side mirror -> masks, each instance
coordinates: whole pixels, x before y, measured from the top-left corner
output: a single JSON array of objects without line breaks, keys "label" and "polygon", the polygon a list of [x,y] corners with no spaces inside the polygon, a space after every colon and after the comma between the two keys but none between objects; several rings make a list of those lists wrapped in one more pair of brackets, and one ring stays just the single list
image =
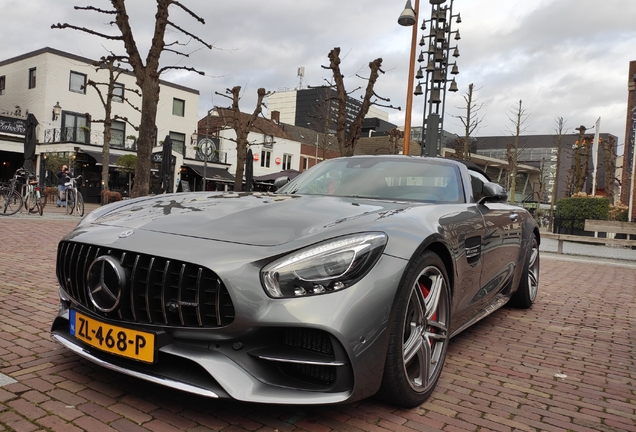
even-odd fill
[{"label": "side mirror", "polygon": [[289,177],[287,176],[282,176],[277,178],[276,178],[274,182],[274,189],[277,190],[279,189],[290,181]]},{"label": "side mirror", "polygon": [[485,182],[483,185],[482,197],[479,201],[480,204],[484,204],[487,202],[506,202],[508,198],[507,194],[503,187],[496,183],[492,182]]}]

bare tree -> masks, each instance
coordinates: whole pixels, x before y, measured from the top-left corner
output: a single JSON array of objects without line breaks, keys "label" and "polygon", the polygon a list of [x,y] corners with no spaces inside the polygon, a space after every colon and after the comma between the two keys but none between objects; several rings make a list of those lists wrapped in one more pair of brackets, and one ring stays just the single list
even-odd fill
[{"label": "bare tree", "polygon": [[509,119],[514,125],[514,131],[511,131],[513,137],[513,141],[507,145],[507,157],[509,168],[508,168],[510,179],[510,202],[515,203],[516,179],[518,162],[519,156],[522,150],[520,147],[520,138],[521,134],[525,133],[527,129],[524,125],[529,115],[523,107],[522,104],[522,100],[520,100],[518,106],[511,107],[510,112]]},{"label": "bare tree", "polygon": [[249,144],[248,139],[249,133],[253,130],[255,121],[262,112],[264,106],[263,99],[271,94],[263,88],[257,89],[257,100],[255,108],[251,115],[241,113],[239,106],[241,86],[236,86],[231,89],[226,89],[226,94],[215,92],[216,94],[227,98],[232,101],[231,107],[226,109],[229,113],[230,118],[225,120],[228,125],[235,131],[236,139],[230,139],[237,144],[237,164],[236,168],[234,190],[239,192],[242,188],[242,183],[247,152]]},{"label": "bare tree", "polygon": [[[118,78],[125,71],[115,64],[117,60],[115,56],[113,55],[108,57],[104,57],[92,64],[96,67],[96,71],[103,70],[108,70],[109,75],[108,82],[97,82],[92,80],[88,80],[87,87],[92,87],[97,93],[101,103],[104,108],[104,119],[90,119],[94,123],[101,123],[104,125],[103,136],[102,159],[102,169],[101,176],[102,188],[108,188],[109,170],[110,143],[112,138],[112,121],[120,119],[125,121],[129,124],[138,132],[139,127],[130,123],[126,117],[116,116],[112,116],[112,102],[115,96],[115,89]],[[127,97],[124,97],[122,92],[122,103],[124,101],[138,111],[140,111],[138,107],[134,106]],[[136,89],[128,89],[128,91],[136,94],[141,98],[141,93]],[[101,91],[104,86],[106,91]]]},{"label": "bare tree", "polygon": [[346,131],[346,110],[348,93],[346,91],[344,83],[344,77],[340,68],[340,48],[336,47],[330,51],[328,57],[330,61],[329,66],[322,66],[323,68],[331,70],[335,83],[336,97],[338,109],[336,132],[337,140],[341,156],[353,156],[357,142],[360,137],[363,121],[371,105],[377,105],[389,108],[396,108],[390,105],[379,105],[378,100],[389,102],[391,100],[378,96],[374,91],[374,87],[380,73],[385,73],[381,68],[382,63],[382,59],[378,58],[369,63],[370,73],[360,109],[349,127],[349,132],[347,136]]},{"label": "bare tree", "polygon": [[189,57],[190,54],[174,48],[176,46],[186,46],[177,40],[166,44],[164,40],[167,26],[190,38],[197,41],[209,49],[213,47],[198,37],[169,20],[169,7],[174,5],[199,22],[205,24],[203,19],[176,0],[156,0],[157,6],[154,31],[150,48],[144,62],[137,46],[130,23],[124,0],[110,0],[113,10],[106,10],[91,6],[75,6],[76,10],[92,11],[115,17],[109,24],[118,28],[119,34],[112,35],[99,32],[83,27],[67,24],[53,24],[51,28],[63,29],[67,28],[76,30],[109,40],[122,41],[127,55],[116,58],[123,63],[127,63],[131,67],[142,94],[141,117],[137,147],[137,158],[135,172],[135,184],[131,195],[137,197],[149,194],[150,167],[155,134],[156,117],[160,91],[159,78],[162,73],[168,70],[175,69],[187,70],[203,75],[204,73],[188,66],[165,66],[160,68],[160,59],[163,52],[170,52],[180,56]]},{"label": "bare tree", "polygon": [[603,157],[605,173],[605,185],[606,195],[610,202],[610,204],[614,204],[614,185],[618,183],[619,181],[616,176],[616,144],[613,136],[609,135],[608,140],[600,139],[601,147],[603,151]]},{"label": "bare tree", "polygon": [[554,207],[556,199],[560,177],[560,167],[562,147],[562,139],[565,132],[566,134],[565,125],[566,121],[561,116],[556,119],[555,133],[556,132],[554,140],[556,149],[556,166],[553,186],[551,193],[550,212],[549,227],[549,231],[552,232],[554,215]]},{"label": "bare tree", "polygon": [[[473,99],[473,92],[474,86],[472,82],[469,86],[468,91],[463,97],[466,103],[465,109],[467,113],[463,116],[454,116],[462,122],[465,132],[462,142],[462,150],[459,158],[465,160],[470,160],[471,157],[470,152],[470,144],[472,135],[483,120],[483,117],[478,117],[478,112],[483,108],[483,104],[478,104]],[[459,109],[464,109],[463,107]]]}]

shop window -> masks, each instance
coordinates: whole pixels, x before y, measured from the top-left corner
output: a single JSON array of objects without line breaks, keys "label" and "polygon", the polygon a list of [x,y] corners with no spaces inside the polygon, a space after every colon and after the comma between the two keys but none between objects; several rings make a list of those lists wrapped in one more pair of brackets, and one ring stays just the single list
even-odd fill
[{"label": "shop window", "polygon": [[36,87],[36,68],[30,68],[29,71],[29,77],[28,88],[31,89]]},{"label": "shop window", "polygon": [[174,98],[173,101],[173,115],[184,117],[185,109],[185,101],[180,99]]},{"label": "shop window", "polygon": [[84,94],[86,93],[86,75],[78,72],[71,71],[70,74],[69,86],[69,90],[72,92]]},{"label": "shop window", "polygon": [[271,151],[263,150],[262,149],[261,156],[261,167],[265,167],[268,168],[270,167],[271,159]]}]

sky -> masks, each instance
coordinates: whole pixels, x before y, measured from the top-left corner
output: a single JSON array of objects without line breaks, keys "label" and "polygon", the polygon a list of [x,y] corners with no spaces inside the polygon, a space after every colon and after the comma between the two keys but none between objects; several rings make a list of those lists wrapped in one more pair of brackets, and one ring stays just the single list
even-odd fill
[{"label": "sky", "polygon": [[[565,118],[566,131],[571,133],[581,125],[591,128],[601,118],[600,132],[617,135],[619,145],[625,141],[628,70],[630,61],[636,60],[636,0],[453,0],[453,14],[460,13],[462,22],[452,26],[460,31],[459,50],[457,83],[460,91],[447,94],[444,129],[463,135],[463,127],[457,116],[465,115],[465,97],[470,83],[474,85],[474,100],[483,108],[477,113],[481,121],[475,136],[511,135],[515,125],[510,119],[520,100],[527,116],[523,125],[526,134],[554,134],[557,117]],[[162,57],[162,66],[177,65],[190,66],[205,72],[205,76],[183,71],[165,73],[162,78],[200,91],[199,118],[214,106],[228,106],[230,101],[217,94],[238,85],[243,91],[240,107],[243,112],[253,112],[258,87],[273,91],[292,90],[301,87],[322,85],[330,79],[327,55],[332,48],[340,46],[345,86],[349,92],[367,83],[358,76],[368,77],[368,63],[381,56],[383,72],[377,82],[374,91],[402,110],[386,110],[392,123],[403,126],[406,104],[411,28],[398,26],[397,19],[406,4],[404,0],[325,0],[315,1],[283,0],[181,0],[182,4],[206,21],[201,24],[175,6],[171,7],[170,20],[214,46],[211,50],[173,29],[166,33],[166,42],[189,43],[180,49],[190,54],[187,58],[166,53]],[[0,61],[47,46],[91,58],[107,55],[107,50],[123,53],[123,44],[67,29],[50,29],[51,23],[69,23],[112,35],[117,34],[117,28],[109,25],[111,16],[95,12],[75,10],[74,6],[93,6],[106,10],[111,8],[110,2],[103,0],[0,0],[2,15],[0,29]],[[151,41],[156,3],[150,0],[128,0],[127,6],[135,39],[144,58]],[[415,95],[412,110],[413,126],[421,125],[424,99]],[[430,18],[430,2],[421,0],[419,18]],[[298,67],[305,67],[303,80],[297,76]]]}]

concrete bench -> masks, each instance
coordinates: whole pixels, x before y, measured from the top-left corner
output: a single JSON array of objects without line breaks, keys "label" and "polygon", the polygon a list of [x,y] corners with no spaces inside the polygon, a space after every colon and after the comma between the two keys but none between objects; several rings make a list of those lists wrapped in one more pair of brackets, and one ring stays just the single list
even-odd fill
[{"label": "concrete bench", "polygon": [[[609,245],[613,246],[636,247],[636,240],[625,239],[607,238],[551,233],[541,233],[542,238],[554,239],[558,241],[557,248],[557,252],[563,254],[563,241],[580,243]],[[585,231],[600,232],[611,234],[617,234],[636,235],[636,223],[632,222],[607,221],[601,220],[589,220],[585,219]]]}]

